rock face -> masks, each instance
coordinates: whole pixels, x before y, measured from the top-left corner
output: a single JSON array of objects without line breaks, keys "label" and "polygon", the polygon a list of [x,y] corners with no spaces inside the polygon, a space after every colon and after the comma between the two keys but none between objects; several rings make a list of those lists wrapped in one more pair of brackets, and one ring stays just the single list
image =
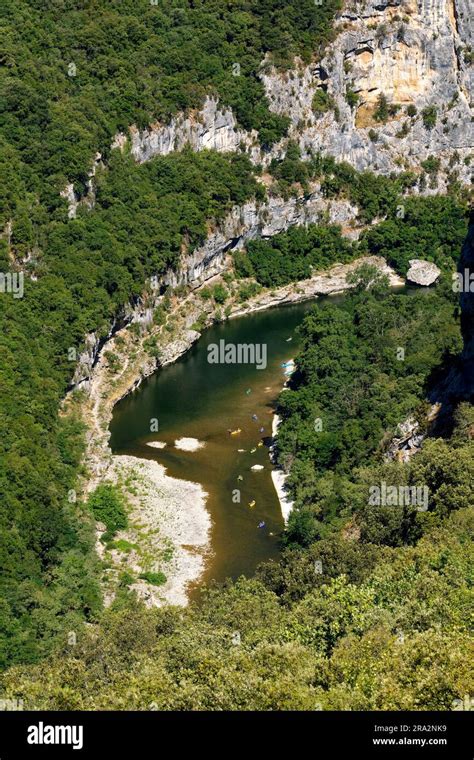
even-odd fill
[{"label": "rock face", "polygon": [[464,287],[460,295],[461,317],[461,328],[464,344],[459,373],[459,379],[453,383],[453,392],[459,397],[471,400],[474,398],[474,214],[473,214],[466,239],[461,254],[458,270],[464,276]]},{"label": "rock face", "polygon": [[101,155],[98,151],[95,156],[90,169],[87,174],[88,178],[86,183],[87,191],[82,197],[78,197],[75,192],[74,187],[72,183],[66,185],[60,193],[60,196],[64,198],[68,204],[68,219],[75,219],[77,214],[77,209],[80,203],[91,209],[95,203],[95,186],[94,179],[99,168],[104,168]]},{"label": "rock face", "polygon": [[409,261],[410,267],[407,273],[407,281],[422,286],[429,286],[436,282],[442,272],[435,264],[421,259],[413,259]]},{"label": "rock face", "polygon": [[[167,125],[155,124],[141,132],[134,127],[130,127],[131,152],[139,164],[158,155],[167,155],[172,152],[181,150],[188,144],[196,151],[211,149],[220,152],[234,152],[243,148],[248,151],[255,162],[259,162],[260,156],[257,133],[238,129],[235,118],[231,110],[227,108],[219,109],[217,100],[207,97],[201,111],[186,115],[182,114],[173,119]],[[124,146],[125,135],[119,135],[114,138],[113,145]]]},{"label": "rock face", "polygon": [[78,387],[89,381],[94,365],[99,355],[101,342],[95,332],[86,335],[84,342],[84,348],[79,356],[73,377],[71,382],[70,387]]},{"label": "rock face", "polygon": [[[154,124],[141,132],[133,125],[127,134],[119,133],[113,138],[111,149],[122,149],[129,140],[132,154],[140,162],[181,149],[188,143],[194,150],[212,149],[223,152],[244,150],[255,164],[268,165],[273,157],[283,157],[289,139],[298,141],[304,157],[318,150],[351,164],[359,171],[368,170],[384,174],[409,170],[420,173],[422,162],[434,154],[440,161],[439,172],[421,192],[427,194],[445,191],[449,172],[456,171],[459,182],[469,183],[472,171],[467,160],[474,147],[474,128],[472,102],[474,74],[470,51],[474,46],[474,33],[468,0],[347,0],[336,22],[336,36],[322,59],[305,66],[296,60],[294,69],[281,73],[273,68],[268,60],[263,62],[261,75],[271,111],[291,118],[289,134],[269,152],[261,151],[257,133],[239,129],[231,109],[208,96],[200,110],[176,116],[167,124]],[[373,119],[377,102],[380,95],[386,96],[388,103],[400,105],[399,111],[383,122]],[[67,185],[61,195],[68,200],[70,217],[74,218],[79,200],[72,185]],[[314,97],[318,92],[331,100],[327,112],[315,113],[312,106]],[[89,175],[91,181],[86,198],[93,203],[93,176],[96,157]],[[357,103],[351,107],[347,95],[348,91],[357,96]],[[433,109],[431,122],[422,117],[425,109]],[[405,110],[410,105],[417,110],[411,118]]]},{"label": "rock face", "polygon": [[461,330],[463,341],[463,350],[458,360],[450,363],[450,369],[446,376],[431,391],[429,395],[430,400],[442,403],[443,414],[440,423],[440,430],[448,428],[452,422],[453,409],[460,400],[474,401],[474,215],[472,212],[467,235],[463,245],[458,265],[458,272],[462,282],[461,288],[455,280],[452,287],[459,296],[459,300],[461,311]]},{"label": "rock face", "polygon": [[[431,191],[445,189],[449,161],[453,162],[461,180],[468,183],[471,171],[463,161],[474,146],[471,100],[474,74],[468,51],[474,40],[468,0],[398,0],[369,0],[365,2],[346,2],[338,23],[339,33],[321,62],[282,75],[271,68],[263,77],[272,111],[291,117],[290,137],[298,141],[303,152],[321,150],[349,163],[357,169],[386,173],[408,169],[419,171],[421,162],[434,153],[442,162],[437,185]],[[389,103],[415,107],[418,113],[410,119],[404,107],[384,123],[373,119],[378,97],[383,94]],[[322,114],[313,113],[313,97],[318,91],[327,93],[335,107]],[[435,107],[436,123],[427,126],[422,117],[423,109]],[[354,108],[348,104],[346,94],[349,89],[358,97]]]},{"label": "rock face", "polygon": [[[399,424],[395,432],[395,436],[392,440],[384,456],[385,461],[391,461],[408,462],[410,458],[420,450],[426,437],[427,433],[420,431],[420,424],[412,415],[403,422]],[[436,420],[441,408],[441,404],[435,402],[428,411],[425,419],[428,429]]]},{"label": "rock face", "polygon": [[424,438],[419,432],[419,423],[411,416],[403,422],[399,424],[396,431],[396,435],[391,442],[389,447],[385,455],[385,461],[395,460],[405,462],[409,460],[410,456],[420,448]]},{"label": "rock face", "polygon": [[77,209],[80,199],[76,197],[73,183],[69,183],[60,191],[60,196],[66,200],[68,205],[68,218],[72,219],[76,218]]},{"label": "rock face", "polygon": [[312,193],[308,196],[293,197],[287,200],[280,197],[270,198],[267,202],[259,204],[255,201],[234,207],[218,228],[210,233],[205,243],[183,259],[180,270],[170,270],[165,277],[165,282],[173,286],[184,282],[196,286],[225,269],[227,254],[232,250],[242,248],[248,240],[258,237],[268,238],[293,226],[320,222],[324,220],[342,225],[346,236],[357,239],[358,230],[351,226],[357,214],[357,208],[346,201],[328,201],[322,198],[319,192],[319,185],[315,185]]},{"label": "rock face", "polygon": [[130,324],[138,324],[142,330],[146,331],[152,323],[154,310],[160,300],[159,292],[150,294],[144,299],[140,299],[134,304],[127,304],[122,312],[114,320],[107,335],[101,337],[94,332],[87,334],[84,340],[84,347],[77,360],[75,371],[68,390],[80,387],[88,384],[103,347],[118,330]]}]

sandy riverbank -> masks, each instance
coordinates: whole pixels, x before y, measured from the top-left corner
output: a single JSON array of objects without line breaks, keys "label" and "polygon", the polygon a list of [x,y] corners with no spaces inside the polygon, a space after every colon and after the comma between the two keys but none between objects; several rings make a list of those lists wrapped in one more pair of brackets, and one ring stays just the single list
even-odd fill
[{"label": "sandy riverbank", "polygon": [[[282,469],[275,466],[272,470],[271,476],[280,504],[282,515],[286,526],[293,507],[293,503],[289,498],[286,486],[286,482],[288,475],[284,473]],[[272,421],[272,438],[275,439],[280,421],[279,415],[275,414]],[[270,457],[273,462],[274,454],[273,446],[270,453]]]},{"label": "sandy riverbank", "polygon": [[[123,551],[116,547],[109,552],[113,565],[110,575],[111,589],[109,599],[113,599],[113,588],[117,572],[127,570],[138,578],[131,586],[148,606],[159,606],[163,604],[186,605],[188,585],[201,576],[211,551],[210,544],[211,519],[205,506],[207,494],[200,484],[173,478],[166,474],[166,468],[157,462],[124,455],[114,456],[108,474],[110,480],[120,483],[130,505],[129,526],[126,531],[120,531],[114,539],[119,548],[127,545],[134,548]],[[167,580],[161,585],[156,585],[138,577],[144,573],[163,573]]]}]

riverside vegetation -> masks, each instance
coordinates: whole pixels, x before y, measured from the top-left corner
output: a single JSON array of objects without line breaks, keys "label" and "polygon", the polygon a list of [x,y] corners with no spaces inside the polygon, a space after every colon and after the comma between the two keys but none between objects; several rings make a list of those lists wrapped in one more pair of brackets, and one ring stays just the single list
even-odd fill
[{"label": "riverside vegetation", "polygon": [[[457,408],[452,436],[429,441],[409,465],[382,462],[380,444],[387,432],[413,410],[423,419],[423,398],[440,365],[449,363],[461,348],[456,300],[447,280],[436,291],[421,295],[391,295],[380,282],[365,290],[373,272],[361,272],[358,291],[341,305],[317,306],[302,324],[303,345],[292,389],[282,393],[279,410],[283,420],[279,438],[280,460],[290,471],[290,486],[295,501],[281,561],[262,566],[253,580],[242,579],[202,591],[202,603],[183,609],[145,610],[123,586],[111,608],[97,615],[99,621],[90,631],[78,626],[79,640],[73,648],[64,644],[65,632],[54,640],[55,652],[47,664],[9,669],[4,676],[5,691],[38,707],[85,708],[242,709],[397,709],[450,708],[454,699],[472,688],[469,627],[472,520],[472,407],[466,403]],[[407,508],[367,507],[368,486],[383,479],[396,484],[429,483],[431,507],[426,514]],[[406,349],[405,361],[397,361],[396,348],[402,342]],[[314,431],[314,418],[323,419],[323,431]]]},{"label": "riverside vegetation", "polygon": [[[452,432],[429,440],[409,464],[384,461],[383,451],[398,423],[414,412],[423,420],[426,394],[461,349],[458,306],[449,284],[466,230],[466,200],[454,185],[447,196],[428,199],[403,195],[418,180],[410,175],[380,178],[317,156],[303,163],[296,148],[270,168],[279,192],[305,191],[317,179],[326,198],[347,197],[358,206],[361,224],[382,220],[366,229],[358,242],[347,242],[335,225],[293,229],[268,241],[254,241],[234,261],[244,287],[292,282],[332,263],[367,253],[382,254],[402,274],[413,256],[431,259],[443,269],[441,285],[425,296],[391,295],[365,272],[355,293],[342,304],[317,307],[301,326],[303,343],[292,388],[281,395],[279,453],[295,503],[280,561],[262,566],[254,577],[203,589],[201,602],[186,608],[144,609],[124,583],[112,607],[103,610],[99,580],[102,566],[94,551],[94,517],[104,521],[110,534],[127,519],[120,495],[102,487],[87,504],[78,489],[84,443],[81,420],[57,413],[75,367],[69,349],[79,350],[87,331],[104,337],[127,303],[142,294],[145,280],[176,264],[184,244],[191,251],[232,206],[266,193],[247,157],[185,151],[137,167],[127,153],[106,155],[112,134],[134,122],[139,126],[201,103],[205,93],[215,89],[245,127],[258,129],[262,146],[278,140],[288,124],[269,112],[255,66],[267,51],[275,51],[282,66],[298,53],[304,57],[329,40],[335,4],[238,2],[228,9],[220,3],[165,3],[158,11],[147,4],[103,2],[92,14],[86,2],[75,12],[67,4],[7,2],[4,22],[6,47],[2,78],[7,110],[2,114],[1,267],[25,270],[25,298],[0,293],[1,536],[0,660],[3,692],[34,708],[84,709],[450,709],[454,699],[473,693],[471,636],[473,500],[473,408],[465,402],[454,411]],[[367,506],[368,487],[380,481],[430,485],[430,510]],[[109,165],[97,178],[96,207],[69,221],[59,191],[67,179],[84,188],[91,155],[100,148]],[[242,77],[231,75],[234,61],[241,63]],[[405,360],[396,359],[398,346],[405,348]],[[314,430],[314,419],[322,419],[322,431]]]}]

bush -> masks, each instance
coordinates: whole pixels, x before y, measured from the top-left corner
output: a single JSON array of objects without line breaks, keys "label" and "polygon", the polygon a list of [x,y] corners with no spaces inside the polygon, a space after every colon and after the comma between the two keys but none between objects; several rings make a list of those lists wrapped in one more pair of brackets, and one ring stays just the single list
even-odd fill
[{"label": "bush", "polygon": [[377,102],[377,106],[373,116],[376,121],[381,122],[385,122],[388,118],[389,114],[388,107],[388,102],[386,97],[382,92],[378,98]]},{"label": "bush", "polygon": [[306,162],[301,161],[301,152],[298,144],[294,141],[290,141],[287,147],[286,154],[283,160],[273,159],[270,165],[270,172],[279,184],[279,191],[284,194],[294,183],[300,183],[305,190],[308,179],[308,166]]},{"label": "bush", "polygon": [[117,354],[111,351],[104,351],[104,355],[107,360],[110,371],[115,374],[119,370],[121,365],[120,360]]},{"label": "bush", "polygon": [[355,108],[357,105],[359,101],[359,97],[350,87],[346,87],[346,100],[349,105],[351,108]]},{"label": "bush", "polygon": [[435,158],[434,156],[430,155],[426,160],[421,162],[421,167],[429,174],[435,174],[439,171],[440,165],[440,159]]},{"label": "bush", "polygon": [[251,281],[252,282],[241,283],[243,284],[239,287],[238,296],[239,301],[242,303],[246,301],[259,293],[262,289],[261,285],[257,282]]},{"label": "bush", "polygon": [[162,585],[167,582],[167,578],[165,574],[161,572],[147,572],[140,574],[140,578],[144,580],[153,585],[158,586]]},{"label": "bush", "polygon": [[212,295],[216,303],[223,304],[227,300],[228,296],[228,292],[225,287],[221,284],[216,284],[212,291]]},{"label": "bush", "polygon": [[212,293],[211,289],[207,286],[206,286],[201,289],[200,288],[199,294],[202,299],[206,301],[211,299],[212,295]]},{"label": "bush", "polygon": [[332,107],[333,103],[332,99],[328,93],[328,92],[322,89],[317,89],[314,95],[312,102],[312,109],[315,114],[321,114],[326,112]]},{"label": "bush", "polygon": [[436,124],[437,118],[437,110],[435,106],[431,106],[423,109],[422,114],[423,123],[426,129],[430,130],[433,129]]},{"label": "bush", "polygon": [[116,487],[109,484],[101,484],[95,490],[89,498],[88,505],[97,521],[103,522],[106,526],[107,530],[104,537],[107,541],[119,530],[125,529],[128,525],[128,521],[122,496]]}]

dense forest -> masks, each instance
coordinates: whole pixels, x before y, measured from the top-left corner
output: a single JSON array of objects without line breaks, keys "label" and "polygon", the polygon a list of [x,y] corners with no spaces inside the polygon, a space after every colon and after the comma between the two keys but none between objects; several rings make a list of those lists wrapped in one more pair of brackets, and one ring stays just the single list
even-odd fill
[{"label": "dense forest", "polygon": [[[234,204],[261,194],[245,157],[185,153],[136,167],[128,156],[110,152],[111,141],[116,132],[134,124],[140,127],[201,104],[209,94],[232,106],[242,126],[258,129],[262,145],[269,145],[285,132],[288,121],[269,113],[258,69],[266,53],[274,50],[277,65],[288,65],[296,53],[304,57],[331,38],[331,21],[338,4],[332,1],[318,7],[310,0],[296,3],[244,0],[235,3],[174,1],[150,2],[48,0],[42,3],[7,0],[2,9],[1,110],[0,267],[25,272],[24,299],[0,292],[1,394],[0,518],[1,612],[0,663],[34,660],[49,651],[58,634],[85,620],[95,620],[100,606],[90,525],[81,502],[69,502],[68,494],[76,484],[83,446],[79,423],[58,416],[58,409],[74,370],[74,357],[89,330],[103,338],[126,304],[142,293],[147,276],[160,274],[174,262],[184,240],[191,247],[204,239],[207,219],[216,221]],[[106,176],[98,176],[96,204],[92,214],[83,207],[74,221],[68,221],[66,203],[59,194],[67,181],[74,181],[78,192],[84,189],[93,156],[99,149],[108,165]]]},{"label": "dense forest", "polygon": [[[469,446],[463,462],[458,450],[453,470],[453,454],[443,442],[426,441],[421,451],[407,462],[384,462],[383,455],[386,433],[413,414],[423,423],[427,412],[425,396],[444,366],[449,366],[461,349],[458,319],[454,315],[456,304],[449,286],[434,293],[390,295],[387,291],[368,298],[365,291],[339,305],[326,304],[320,306],[302,323],[303,348],[291,389],[281,395],[280,410],[283,420],[278,439],[280,462],[291,473],[289,483],[296,504],[290,518],[286,541],[307,545],[325,535],[337,524],[341,529],[355,511],[361,539],[393,547],[413,543],[421,537],[424,521],[430,523],[469,500],[469,487],[474,473],[473,464],[469,465]],[[433,501],[428,515],[400,505],[369,506],[368,485],[382,481],[396,485],[427,485]],[[436,493],[441,486],[444,500],[437,498]],[[314,420],[321,420],[315,430]],[[442,456],[449,453],[445,463]]]},{"label": "dense forest", "polygon": [[[280,410],[285,417],[279,441],[281,459],[292,458],[292,485],[296,502],[281,560],[262,565],[255,577],[204,589],[201,601],[185,610],[174,608],[146,610],[124,588],[102,617],[98,628],[81,631],[76,646],[64,645],[47,664],[10,669],[3,678],[6,693],[42,709],[395,709],[452,709],[453,700],[473,689],[471,636],[473,543],[472,483],[474,476],[472,405],[459,404],[450,437],[429,439],[411,463],[384,462],[378,444],[385,430],[423,403],[423,393],[442,356],[460,350],[460,337],[452,294],[446,290],[425,295],[391,295],[382,281],[366,290],[368,272],[361,272],[359,290],[343,303],[314,308],[301,327],[304,342],[292,388],[281,395]],[[383,479],[396,484],[426,483],[430,488],[430,507],[425,513],[412,507],[367,507],[368,486]],[[396,363],[393,350],[400,341],[407,347],[406,362]],[[323,418],[323,432],[314,433],[314,417]]]},{"label": "dense forest", "polygon": [[[128,0],[31,0],[5,0],[2,10],[2,68],[1,73],[3,150],[7,151],[10,182],[1,184],[0,221],[8,219],[19,203],[28,216],[28,194],[33,194],[49,212],[61,205],[57,192],[69,181],[74,181],[79,189],[84,188],[92,158],[98,150],[107,159],[114,134],[134,124],[141,128],[184,110],[201,106],[206,95],[214,95],[233,108],[241,127],[258,130],[261,144],[269,146],[285,133],[289,120],[269,112],[262,82],[257,75],[266,53],[271,52],[277,65],[289,65],[296,54],[308,59],[312,53],[331,39],[333,17],[340,0],[326,0],[320,6],[309,0],[239,0],[229,3],[218,0]],[[27,195],[19,191],[21,182]]]},{"label": "dense forest", "polygon": [[[357,242],[348,242],[337,225],[320,224],[249,243],[247,250],[234,256],[235,274],[244,282],[270,287],[308,277],[312,270],[370,253],[384,256],[401,275],[416,255],[441,267],[441,282],[431,293],[393,295],[369,272],[361,272],[352,297],[314,309],[301,326],[302,346],[293,383],[279,398],[280,429],[278,449],[295,505],[283,542],[281,561],[263,565],[254,577],[203,589],[201,601],[186,608],[145,609],[124,585],[112,606],[104,611],[99,581],[102,566],[94,550],[94,505],[72,497],[83,472],[84,431],[81,422],[59,411],[75,367],[74,359],[89,331],[103,339],[129,303],[142,294],[147,280],[176,265],[183,246],[192,251],[232,206],[267,195],[258,173],[244,154],[183,151],[137,166],[127,151],[109,151],[112,135],[134,123],[140,128],[201,104],[209,93],[232,107],[242,128],[256,129],[265,149],[286,133],[289,120],[271,113],[257,72],[267,53],[282,68],[298,55],[307,60],[330,40],[338,1],[204,0],[5,1],[2,17],[0,185],[0,271],[25,272],[24,298],[0,292],[0,642],[1,692],[41,709],[450,709],[453,699],[473,692],[469,628],[472,605],[473,410],[467,402],[456,407],[450,432],[430,438],[408,464],[384,461],[384,448],[400,422],[413,413],[423,422],[427,394],[460,351],[459,308],[449,283],[467,228],[467,198],[454,186],[445,197],[407,196],[421,179],[407,173],[383,178],[317,154],[304,163],[295,144],[270,166],[275,191],[285,196],[319,183],[325,199],[346,198],[356,205],[364,231]],[[368,505],[368,488],[381,480],[407,485],[428,484],[431,502],[428,511]],[[69,180],[83,191],[95,152],[101,151],[108,168],[97,173],[95,208],[80,207],[76,219],[69,219],[60,191]],[[240,630],[241,645],[231,643],[234,630]],[[78,643],[68,644],[68,632],[75,631]]]}]

